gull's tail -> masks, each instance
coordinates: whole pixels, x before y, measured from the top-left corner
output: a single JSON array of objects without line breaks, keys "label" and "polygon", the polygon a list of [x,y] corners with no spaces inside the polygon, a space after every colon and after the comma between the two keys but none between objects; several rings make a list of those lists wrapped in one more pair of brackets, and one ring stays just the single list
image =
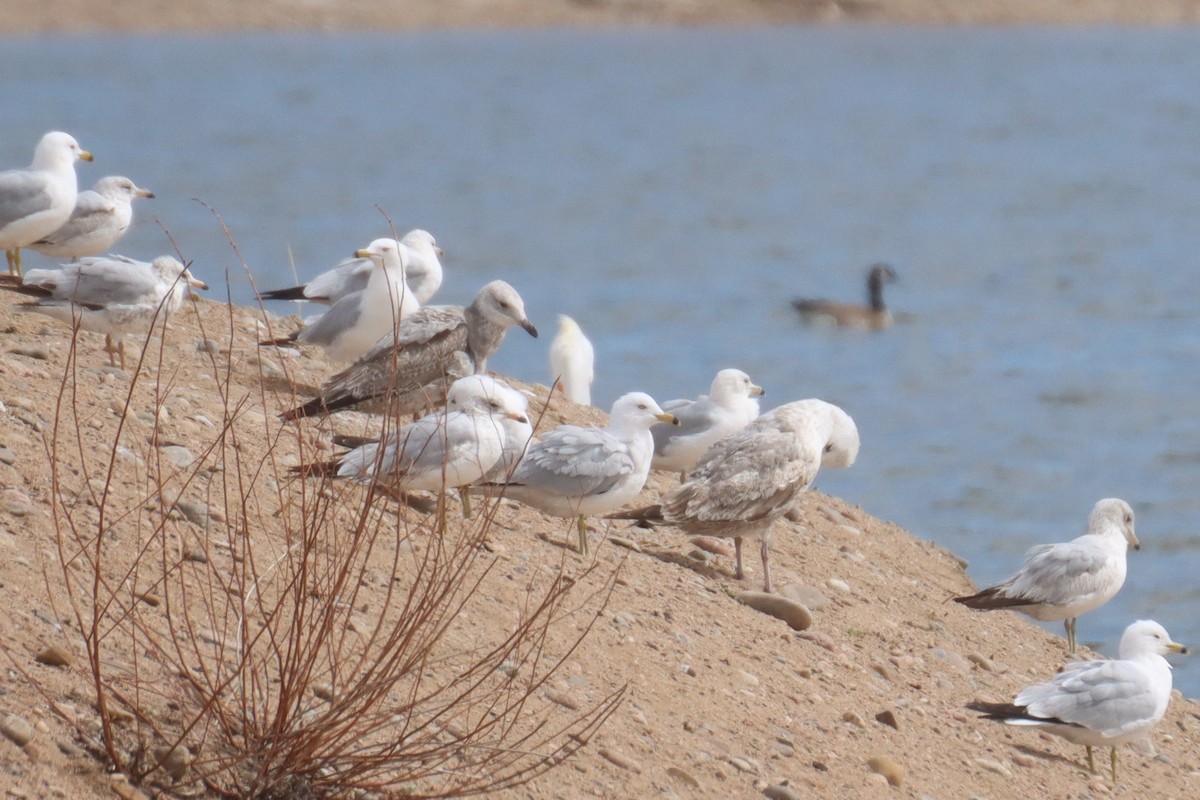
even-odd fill
[{"label": "gull's tail", "polygon": [[604,519],[618,519],[631,520],[648,523],[664,521],[662,507],[659,503],[639,508],[611,513],[612,514],[605,515]]}]

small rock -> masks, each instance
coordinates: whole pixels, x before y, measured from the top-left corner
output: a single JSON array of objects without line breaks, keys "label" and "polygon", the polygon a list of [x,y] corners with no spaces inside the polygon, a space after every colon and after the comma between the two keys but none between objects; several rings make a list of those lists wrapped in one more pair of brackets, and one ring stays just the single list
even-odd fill
[{"label": "small rock", "polygon": [[186,519],[201,528],[206,529],[210,526],[211,517],[208,505],[203,503],[186,500],[179,500],[176,504],[176,508],[183,514]]},{"label": "small rock", "polygon": [[643,552],[639,544],[633,540],[618,536],[610,536],[609,541],[616,545],[632,551],[639,553]]},{"label": "small rock", "polygon": [[169,445],[161,448],[161,453],[166,460],[176,467],[182,469],[191,466],[195,461],[194,455],[185,447],[178,445]]},{"label": "small rock", "polygon": [[854,725],[861,729],[866,729],[866,724],[862,717],[857,713],[853,711],[848,711],[843,714],[842,719],[844,721]]},{"label": "small rock", "polygon": [[35,661],[49,666],[62,667],[69,667],[73,661],[71,652],[64,647],[57,645],[50,645],[35,655]]},{"label": "small rock", "polygon": [[714,537],[699,536],[689,538],[689,543],[702,550],[710,553],[727,557],[734,557],[734,552],[733,548],[726,540]]},{"label": "small rock", "polygon": [[7,351],[15,355],[23,356],[34,359],[46,361],[50,360],[50,352],[47,347],[40,345],[20,345]]},{"label": "small rock", "polygon": [[820,611],[828,605],[829,599],[817,588],[801,584],[788,584],[777,589],[780,595],[803,605],[811,611]]},{"label": "small rock", "polygon": [[882,776],[887,780],[888,784],[894,787],[899,787],[903,784],[904,776],[904,768],[899,762],[892,758],[887,756],[874,756],[868,760],[868,765],[872,771]]},{"label": "small rock", "polygon": [[194,757],[187,747],[181,745],[173,748],[161,746],[154,749],[153,756],[161,768],[174,783],[180,781],[186,774],[192,762]]},{"label": "small rock", "polygon": [[314,695],[319,699],[331,702],[335,696],[331,685],[322,683],[314,686],[313,691]]},{"label": "small rock", "polygon": [[601,748],[598,752],[600,756],[617,766],[628,771],[640,774],[642,770],[641,766],[624,754],[610,748]]},{"label": "small rock", "polygon": [[846,592],[850,591],[850,585],[845,581],[838,578],[831,578],[825,581],[825,585],[829,588],[841,592]]},{"label": "small rock", "polygon": [[577,700],[565,693],[552,690],[546,692],[546,697],[553,702],[571,710],[578,710],[580,706]]},{"label": "small rock", "polygon": [[974,763],[987,770],[1005,777],[1011,777],[1012,773],[1010,769],[1003,764],[997,761],[985,758],[976,758]]},{"label": "small rock", "polygon": [[898,720],[894,712],[889,709],[880,712],[875,715],[875,719],[882,724],[890,726],[894,729],[899,730],[899,725]]},{"label": "small rock", "polygon": [[28,722],[12,713],[7,713],[0,720],[0,733],[19,747],[23,747],[34,738],[34,729]]},{"label": "small rock", "polygon": [[207,555],[202,550],[196,549],[189,549],[184,556],[184,560],[196,563],[207,564],[208,560]]},{"label": "small rock", "polygon": [[674,766],[669,766],[665,769],[668,775],[692,789],[699,789],[701,785],[697,779],[681,768]]},{"label": "small rock", "polygon": [[761,612],[785,621],[793,630],[804,631],[812,625],[813,620],[811,612],[802,604],[775,594],[755,591],[743,591],[737,595],[737,600],[741,603]]},{"label": "small rock", "polygon": [[1027,768],[1031,768],[1035,766],[1037,762],[1033,757],[1023,753],[1015,753],[1012,757],[1013,763],[1019,766]]},{"label": "small rock", "polygon": [[799,634],[799,638],[807,640],[831,652],[836,648],[831,637],[824,633],[819,631],[804,631]]},{"label": "small rock", "polygon": [[990,672],[995,670],[993,663],[989,658],[977,653],[972,653],[967,656],[968,660],[973,663],[981,669]]},{"label": "small rock", "polygon": [[726,760],[740,772],[751,774],[757,772],[755,766],[746,759],[738,757],[731,757]]},{"label": "small rock", "polygon": [[873,662],[870,668],[886,680],[890,681],[894,681],[894,676],[891,669],[881,662]]},{"label": "small rock", "polygon": [[802,796],[790,787],[782,784],[771,785],[764,789],[763,794],[770,800],[802,800]]},{"label": "small rock", "polygon": [[18,459],[16,453],[6,446],[0,445],[0,462],[11,466],[11,465],[15,464]]}]

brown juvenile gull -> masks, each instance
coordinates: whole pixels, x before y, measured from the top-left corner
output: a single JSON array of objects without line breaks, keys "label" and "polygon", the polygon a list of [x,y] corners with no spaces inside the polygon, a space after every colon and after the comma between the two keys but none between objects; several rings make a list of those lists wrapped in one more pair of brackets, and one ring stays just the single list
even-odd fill
[{"label": "brown juvenile gull", "polygon": [[[527,318],[521,296],[507,282],[496,280],[483,287],[470,306],[428,306],[405,318],[394,333],[385,334],[361,359],[324,382],[319,397],[279,415],[285,421],[346,409],[371,401],[386,401],[388,397],[408,393],[419,387],[435,389],[459,351],[466,353],[472,364],[474,374],[485,373],[487,360],[500,346],[509,327],[518,324],[536,339],[537,329]],[[431,393],[435,402],[441,402],[446,397],[443,391]]]},{"label": "brown juvenile gull", "polygon": [[75,206],[78,189],[74,164],[78,160],[92,161],[92,155],[81,148],[73,137],[64,132],[52,131],[44,135],[37,146],[31,166],[25,169],[13,169],[0,172],[0,246],[5,250],[10,274],[21,275],[20,248],[28,246],[53,232],[67,222]]},{"label": "brown juvenile gull", "polygon": [[[370,259],[356,256],[342,261],[332,269],[320,274],[307,284],[283,289],[266,291],[261,294],[262,300],[280,300],[309,301],[326,304],[332,304],[345,295],[365,288],[371,271]],[[443,271],[440,259],[444,254],[431,233],[421,229],[414,229],[399,240],[398,246],[405,249],[405,281],[421,305],[425,305],[442,285]]]},{"label": "brown juvenile gull", "polygon": [[1076,618],[1104,604],[1118,592],[1126,578],[1126,558],[1128,546],[1138,551],[1141,546],[1135,533],[1133,511],[1125,501],[1108,497],[1097,502],[1090,513],[1087,533],[1069,542],[1036,546],[1027,550],[1022,568],[1007,580],[973,595],[955,598],[956,602],[981,610],[1006,609],[1016,610],[1041,621],[1064,620],[1070,653],[1076,652]]},{"label": "brown juvenile gull", "polygon": [[710,446],[725,436],[743,428],[759,415],[759,397],[765,393],[762,387],[754,384],[746,373],[736,369],[724,369],[718,372],[711,385],[709,393],[694,400],[674,400],[664,403],[663,407],[679,419],[679,427],[658,426],[651,430],[656,444],[652,469],[678,471],[683,481]]},{"label": "brown juvenile gull", "polygon": [[344,294],[334,302],[324,314],[307,321],[303,327],[284,338],[261,342],[260,345],[284,346],[298,344],[320,346],[331,359],[352,362],[367,353],[381,337],[390,337],[399,322],[419,310],[420,304],[406,282],[405,249],[395,239],[383,238],[373,241],[367,248],[357,250],[355,255],[368,260],[371,265],[365,289]]},{"label": "brown juvenile gull", "polygon": [[[101,257],[88,257],[57,270],[43,269],[30,270],[21,284],[0,283],[4,288],[37,298],[34,302],[22,304],[21,309],[41,313],[71,324],[78,324],[81,329],[106,334],[106,350],[112,365],[114,353],[119,354],[121,369],[125,367],[123,334],[145,333],[156,320],[178,309],[187,295],[190,287],[208,289],[207,285],[193,277],[188,269],[173,256],[163,255],[148,263],[116,255]],[[118,341],[115,349],[112,342],[115,336]]]},{"label": "brown juvenile gull", "polygon": [[99,179],[92,189],[78,193],[70,218],[59,228],[30,245],[30,249],[54,258],[75,259],[86,256],[97,256],[107,252],[127,231],[132,219],[132,203],[135,198],[154,198],[154,192],[137,186],[129,177],[109,176]]},{"label": "brown juvenile gull", "polygon": [[815,398],[787,403],[757,418],[743,429],[718,441],[702,456],[689,480],[669,492],[655,505],[613,515],[609,518],[633,519],[672,524],[692,534],[735,538],[736,578],[743,579],[742,538],[760,537],[765,592],[772,592],[768,546],[772,523],[790,510],[802,492],[811,485],[820,467],[848,467],[855,462],[860,443],[856,424],[841,408]]},{"label": "brown juvenile gull", "polygon": [[893,282],[897,276],[894,270],[889,264],[879,263],[870,266],[866,280],[869,305],[865,306],[820,299],[797,299],[793,301],[793,306],[804,319],[812,321],[830,321],[840,327],[852,327],[867,328],[876,330],[890,327],[894,321],[892,315],[883,302],[883,286],[885,282]]},{"label": "brown juvenile gull", "polygon": [[986,718],[1018,726],[1031,726],[1086,747],[1089,771],[1095,772],[1092,747],[1107,746],[1111,748],[1111,775],[1114,786],[1117,781],[1117,745],[1143,740],[1166,713],[1172,690],[1171,665],[1162,656],[1169,652],[1188,653],[1187,648],[1172,641],[1166,630],[1157,622],[1141,619],[1127,627],[1119,644],[1119,659],[1076,662],[1064,666],[1049,682],[1024,688],[1011,704],[974,701],[966,707],[981,712]]},{"label": "brown juvenile gull", "polygon": [[619,508],[634,499],[642,489],[648,476],[653,449],[650,427],[660,422],[675,423],[675,418],[662,410],[649,395],[639,392],[624,394],[613,404],[608,426],[604,428],[584,428],[572,425],[559,426],[531,444],[506,483],[488,484],[504,488],[506,496],[555,516],[577,518],[578,551],[585,556],[588,552],[586,517]]}]

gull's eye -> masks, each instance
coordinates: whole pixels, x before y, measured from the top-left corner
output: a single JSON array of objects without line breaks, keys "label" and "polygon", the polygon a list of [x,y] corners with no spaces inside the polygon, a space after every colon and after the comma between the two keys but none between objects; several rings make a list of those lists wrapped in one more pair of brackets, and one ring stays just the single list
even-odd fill
[{"label": "gull's eye", "polygon": [[649,408],[647,405],[643,403],[639,403],[637,407],[641,410],[645,410]]},{"label": "gull's eye", "polygon": [[1132,516],[1127,514],[1124,518],[1126,523],[1132,523],[1133,519],[1132,520]]},{"label": "gull's eye", "polygon": [[509,309],[509,303],[505,301],[500,301],[499,304],[500,308],[505,309]]},{"label": "gull's eye", "polygon": [[824,452],[828,453],[833,451],[834,447],[833,443],[829,443],[824,447]]}]

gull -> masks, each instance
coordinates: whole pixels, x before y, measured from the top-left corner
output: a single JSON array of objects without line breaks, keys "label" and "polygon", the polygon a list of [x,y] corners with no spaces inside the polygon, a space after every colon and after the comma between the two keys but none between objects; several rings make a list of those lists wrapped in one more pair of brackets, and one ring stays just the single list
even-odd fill
[{"label": "gull", "polygon": [[760,538],[765,592],[772,592],[768,546],[772,522],[785,515],[814,480],[820,467],[849,467],[854,463],[860,446],[859,433],[851,417],[839,407],[814,398],[787,403],[757,418],[743,429],[720,440],[705,452],[689,480],[664,495],[657,504],[609,517],[667,523],[694,534],[735,539],[736,579],[743,579],[742,538]]},{"label": "gull", "polygon": [[77,197],[77,180],[74,165],[76,160],[93,161],[91,153],[82,149],[71,135],[59,131],[51,131],[43,136],[36,148],[30,168],[0,171],[0,246],[5,249],[10,274],[21,275],[20,248],[28,246],[58,229],[70,218]]},{"label": "gull", "polygon": [[1076,651],[1076,618],[1104,604],[1118,592],[1126,578],[1126,557],[1128,546],[1138,551],[1141,546],[1135,533],[1133,511],[1125,501],[1113,497],[1097,501],[1090,514],[1087,533],[1069,542],[1039,545],[1029,549],[1021,569],[1007,580],[973,595],[955,598],[956,602],[981,610],[1003,608],[1015,610],[1041,621],[1064,620],[1070,654]]},{"label": "gull", "polygon": [[[363,484],[379,484],[402,492],[424,490],[440,492],[447,488],[461,488],[481,481],[503,456],[505,444],[504,419],[529,424],[523,409],[511,404],[509,394],[488,391],[486,385],[469,377],[454,382],[448,393],[454,404],[401,427],[381,441],[365,443],[332,462],[295,468],[297,472],[307,475],[322,474],[351,479]],[[464,516],[471,516],[468,496],[463,492]]]},{"label": "gull", "polygon": [[583,405],[590,405],[590,392],[594,377],[594,348],[577,323],[569,316],[560,314],[558,318],[559,322],[559,330],[550,347],[549,358],[552,383],[556,382],[568,400]]},{"label": "gull", "polygon": [[504,416],[501,420],[505,435],[505,441],[501,457],[483,477],[484,481],[505,481],[523,457],[533,437],[533,428],[529,420],[527,396],[501,380],[489,375],[472,375],[456,381],[448,393],[447,406],[450,410],[456,410],[463,402],[463,395],[484,397],[493,402],[498,402],[503,408],[517,413]]},{"label": "gull", "polygon": [[[335,302],[345,295],[365,288],[373,265],[368,258],[356,256],[342,261],[332,269],[319,275],[307,284],[284,289],[268,291],[261,294],[262,300],[280,300],[309,301],[326,304]],[[445,255],[430,232],[415,228],[398,241],[405,251],[405,280],[420,304],[427,304],[442,284],[443,272],[440,258]]]},{"label": "gull", "polygon": [[754,384],[746,373],[736,369],[725,369],[718,372],[711,385],[708,395],[701,395],[697,400],[671,400],[662,406],[675,415],[680,421],[678,428],[658,427],[651,430],[655,441],[655,453],[651,469],[679,471],[683,481],[709,447],[725,436],[743,428],[760,415],[758,397],[764,394],[762,387]]},{"label": "gull", "polygon": [[890,327],[893,322],[893,317],[884,304],[882,290],[884,283],[893,281],[897,278],[894,270],[889,264],[877,263],[870,267],[867,276],[868,305],[864,306],[819,299],[806,299],[802,298],[793,300],[793,306],[806,320],[813,321],[822,320],[831,321],[839,327],[856,327],[877,330]]},{"label": "gull", "polygon": [[1086,747],[1089,772],[1095,772],[1092,747],[1111,747],[1111,775],[1114,786],[1117,781],[1117,745],[1143,739],[1165,715],[1172,692],[1171,665],[1162,656],[1169,652],[1188,653],[1187,648],[1171,640],[1166,630],[1157,621],[1141,620],[1130,624],[1123,633],[1119,647],[1119,659],[1076,662],[1065,665],[1049,682],[1024,688],[1011,704],[975,701],[966,705],[969,709],[980,712],[987,718],[1013,725],[1031,726]]},{"label": "gull", "polygon": [[[148,263],[121,256],[114,255],[103,257],[86,257],[59,270],[31,269],[20,284],[6,282],[0,283],[4,288],[34,297],[35,301],[21,305],[21,309],[41,313],[85,330],[105,334],[110,363],[115,366],[112,355],[119,354],[121,368],[125,369],[124,334],[146,332],[160,316],[178,310],[190,288],[208,289],[206,284],[194,278],[186,267],[171,255],[161,256]],[[114,349],[113,337],[117,337],[118,343]]]},{"label": "gull", "polygon": [[[513,287],[498,279],[483,287],[470,306],[426,306],[402,321],[395,332],[386,334],[360,359],[325,382],[318,397],[279,416],[285,421],[346,409],[368,402],[386,401],[390,397],[433,385],[446,374],[448,366],[461,350],[470,359],[474,374],[485,373],[487,360],[501,344],[509,327],[518,324],[536,339],[538,331],[526,316],[523,300]],[[442,398],[432,395],[436,403]]]},{"label": "gull", "polygon": [[565,425],[556,428],[531,445],[507,482],[487,485],[502,487],[507,496],[553,516],[576,517],[579,554],[588,554],[586,516],[604,513],[619,508],[634,499],[642,489],[648,476],[653,448],[650,427],[660,422],[675,424],[676,420],[645,393],[634,392],[620,396],[612,407],[608,426],[602,429]]},{"label": "gull", "polygon": [[31,249],[49,257],[74,259],[85,256],[98,256],[109,250],[127,231],[132,219],[132,203],[135,198],[154,198],[154,192],[137,186],[129,177],[109,176],[98,180],[92,189],[78,193],[70,218],[59,228],[30,245]]},{"label": "gull", "polygon": [[373,241],[368,247],[354,252],[357,257],[367,259],[371,266],[366,284],[363,289],[344,294],[334,302],[325,313],[283,339],[269,340],[260,344],[288,345],[294,343],[320,346],[330,358],[341,361],[352,361],[364,355],[382,338],[390,341],[397,324],[420,309],[419,301],[406,283],[405,266],[402,247],[393,239],[381,238]]}]

